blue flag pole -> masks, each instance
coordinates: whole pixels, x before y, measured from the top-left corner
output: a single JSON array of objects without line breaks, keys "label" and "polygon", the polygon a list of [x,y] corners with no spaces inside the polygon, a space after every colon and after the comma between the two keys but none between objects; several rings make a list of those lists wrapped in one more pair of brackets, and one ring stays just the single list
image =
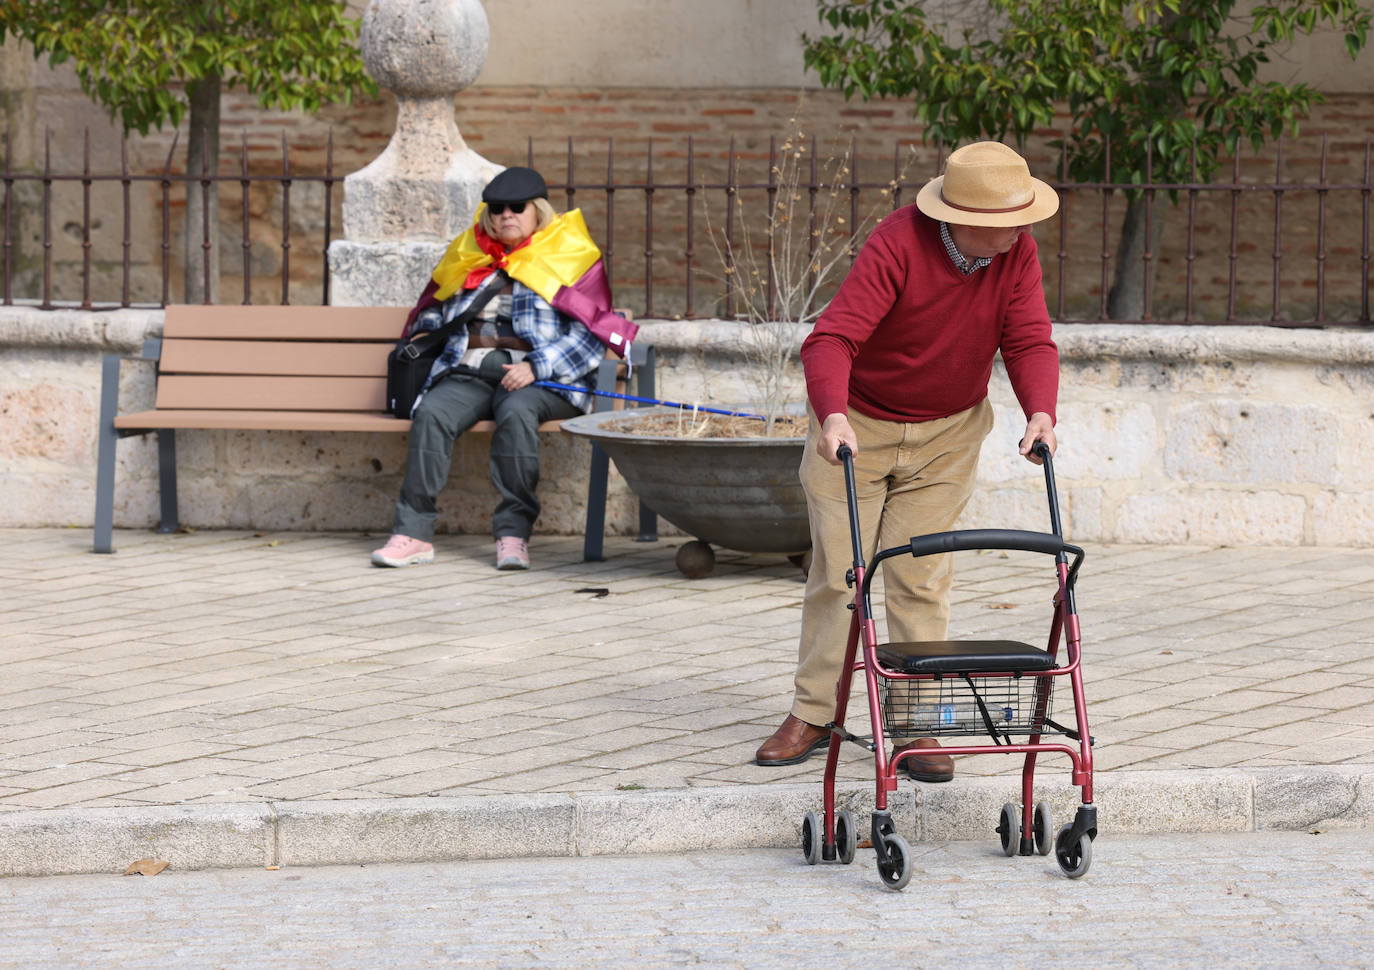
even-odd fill
[{"label": "blue flag pole", "polygon": [[600,396],[648,404],[665,406],[706,413],[740,417],[749,419],[766,420],[766,416],[755,414],[708,407],[598,390],[578,385],[572,385],[549,381],[536,381],[533,385],[550,389],[573,390],[594,394]]}]

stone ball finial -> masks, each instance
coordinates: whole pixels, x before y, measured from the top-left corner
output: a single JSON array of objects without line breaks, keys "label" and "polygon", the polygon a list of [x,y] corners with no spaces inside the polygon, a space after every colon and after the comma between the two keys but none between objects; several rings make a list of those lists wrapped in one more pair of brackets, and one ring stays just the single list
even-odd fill
[{"label": "stone ball finial", "polygon": [[371,0],[364,12],[360,44],[367,71],[396,97],[396,126],[387,147],[374,161],[344,179],[343,219],[344,237],[330,242],[331,302],[343,305],[409,305],[424,286],[448,241],[471,225],[484,185],[502,169],[467,146],[455,122],[454,96],[474,81],[485,63],[491,32],[480,0]]},{"label": "stone ball finial", "polygon": [[485,64],[490,38],[488,19],[479,0],[371,0],[364,13],[359,44],[367,71],[384,88],[407,98],[432,98],[452,95],[472,84]]}]

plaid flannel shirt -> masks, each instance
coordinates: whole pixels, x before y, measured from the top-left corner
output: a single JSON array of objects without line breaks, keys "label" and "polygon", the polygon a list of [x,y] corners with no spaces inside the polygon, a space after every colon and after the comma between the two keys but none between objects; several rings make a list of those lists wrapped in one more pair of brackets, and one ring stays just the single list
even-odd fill
[{"label": "plaid flannel shirt", "polygon": [[[589,386],[594,379],[592,375],[604,356],[605,347],[582,323],[554,309],[535,292],[518,281],[512,281],[511,317],[515,334],[530,344],[533,349],[523,359],[530,364],[536,379]],[[432,331],[450,321],[464,309],[476,293],[475,290],[460,290],[438,307],[432,307],[420,312],[415,323],[414,331]],[[416,402],[416,407],[427,390],[458,365],[467,348],[468,334],[467,329],[461,329],[446,342]],[[590,393],[550,388],[585,412],[590,401]]]}]

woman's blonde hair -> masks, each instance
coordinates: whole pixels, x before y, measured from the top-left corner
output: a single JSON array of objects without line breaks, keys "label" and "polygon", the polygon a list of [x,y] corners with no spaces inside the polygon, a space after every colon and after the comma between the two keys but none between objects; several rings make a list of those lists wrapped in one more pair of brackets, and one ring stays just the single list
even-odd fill
[{"label": "woman's blonde hair", "polygon": [[[537,216],[535,232],[542,230],[558,218],[558,214],[547,199],[541,197],[527,201],[534,206]],[[497,235],[497,230],[491,216],[489,206],[483,205],[479,219],[479,223],[484,231],[494,239]]]}]

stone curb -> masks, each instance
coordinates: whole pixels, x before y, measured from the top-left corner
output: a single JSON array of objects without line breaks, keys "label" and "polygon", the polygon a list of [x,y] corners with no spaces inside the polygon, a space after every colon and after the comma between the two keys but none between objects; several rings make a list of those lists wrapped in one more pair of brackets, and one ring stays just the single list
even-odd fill
[{"label": "stone curb", "polygon": [[[1320,365],[1367,365],[1374,362],[1374,333],[1356,328],[1293,329],[1246,326],[1195,324],[1186,326],[1150,324],[1076,323],[1057,322],[1054,326],[1054,337],[1064,361],[1086,360],[1137,361],[1231,364],[1243,361],[1299,362]],[[662,352],[740,355],[741,335],[749,326],[716,319],[671,321],[649,319],[638,321],[645,327],[640,339],[652,344]],[[772,324],[792,331],[798,344],[812,330],[809,324]]]},{"label": "stone curb", "polygon": [[[678,852],[693,850],[798,846],[802,814],[820,807],[821,789],[818,783],[621,792],[471,796],[0,812],[0,877],[120,872],[139,858],[160,858],[181,869],[324,865]],[[1374,765],[1322,767],[1123,771],[1101,774],[1094,789],[1103,838],[1115,833],[1186,833],[1374,827]],[[1018,800],[1019,780],[1005,777],[963,779],[949,786],[903,786],[888,799],[898,831],[919,842],[992,839],[1002,802]],[[1046,773],[1040,785],[1058,823],[1071,820],[1078,792]],[[847,783],[837,788],[839,804],[859,814],[862,837],[873,802],[871,783]]]},{"label": "stone curb", "polygon": [[165,314],[161,308],[139,308],[93,311],[76,309],[40,310],[35,306],[0,306],[0,347],[59,348],[92,348],[129,353],[139,350],[148,335],[161,332]]}]

